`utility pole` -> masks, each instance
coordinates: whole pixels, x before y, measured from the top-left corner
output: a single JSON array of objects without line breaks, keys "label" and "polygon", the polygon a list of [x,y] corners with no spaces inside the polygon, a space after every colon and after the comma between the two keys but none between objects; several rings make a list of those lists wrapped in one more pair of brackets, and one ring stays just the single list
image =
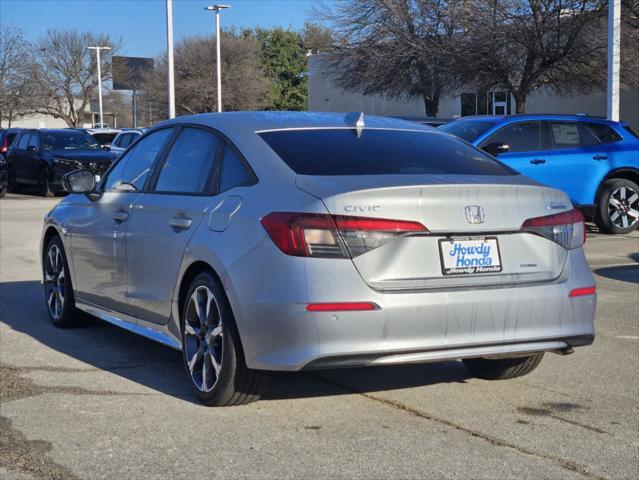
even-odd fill
[{"label": "utility pole", "polygon": [[88,49],[96,51],[97,73],[98,81],[98,89],[99,111],[99,118],[100,128],[102,128],[104,124],[103,119],[103,111],[102,92],[101,69],[100,50],[111,50],[111,47],[105,46],[87,46]]},{"label": "utility pole", "polygon": [[621,32],[621,0],[609,0],[608,23],[608,53],[607,76],[607,118],[614,121],[619,121],[620,89],[620,54]]},{"label": "utility pole", "polygon": [[222,93],[221,70],[221,58],[220,35],[220,11],[223,9],[227,9],[231,7],[230,5],[225,5],[217,4],[215,5],[206,7],[203,9],[210,11],[215,11],[215,16],[216,24],[215,28],[216,32],[216,68],[217,90],[217,111],[222,113]]},{"label": "utility pole", "polygon": [[167,46],[168,68],[168,74],[169,118],[175,118],[175,96],[174,73],[173,29],[173,7],[172,9],[173,1],[171,0],[166,0],[167,36]]}]

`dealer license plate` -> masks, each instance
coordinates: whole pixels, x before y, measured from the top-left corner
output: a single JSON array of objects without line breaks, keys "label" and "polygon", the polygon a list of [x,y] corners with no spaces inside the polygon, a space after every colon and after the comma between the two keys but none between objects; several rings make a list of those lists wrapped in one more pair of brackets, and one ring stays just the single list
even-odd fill
[{"label": "dealer license plate", "polygon": [[502,269],[498,241],[496,237],[453,237],[439,240],[442,274],[449,275],[485,274],[500,272]]}]

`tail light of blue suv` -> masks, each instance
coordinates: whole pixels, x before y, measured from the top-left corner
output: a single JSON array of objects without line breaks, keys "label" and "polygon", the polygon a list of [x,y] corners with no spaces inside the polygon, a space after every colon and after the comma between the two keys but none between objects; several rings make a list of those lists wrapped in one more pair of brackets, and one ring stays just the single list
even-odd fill
[{"label": "tail light of blue suv", "polygon": [[542,236],[562,246],[567,249],[573,249],[581,247],[585,243],[586,237],[586,233],[583,214],[577,209],[573,209],[568,211],[560,213],[527,219],[522,225],[521,230]]},{"label": "tail light of blue suv", "polygon": [[277,247],[284,253],[292,256],[334,258],[352,258],[379,247],[399,237],[419,233],[428,233],[427,228],[419,222],[365,217],[289,212],[273,212],[262,218],[261,223]]}]

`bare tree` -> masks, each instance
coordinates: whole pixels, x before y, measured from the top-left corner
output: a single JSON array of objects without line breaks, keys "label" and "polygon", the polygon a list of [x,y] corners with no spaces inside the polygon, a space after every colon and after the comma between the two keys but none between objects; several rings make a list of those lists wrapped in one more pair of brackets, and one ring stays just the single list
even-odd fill
[{"label": "bare tree", "polygon": [[24,37],[21,30],[10,27],[3,27],[0,37],[0,123],[5,122],[10,127],[12,122],[29,113],[31,107],[30,102],[32,95],[31,71],[29,67],[31,60],[31,47]]},{"label": "bare tree", "polygon": [[[259,62],[259,45],[254,39],[225,32],[221,38],[223,106],[225,110],[246,110],[263,108],[268,103],[268,82],[261,70]],[[211,112],[216,110],[215,50],[213,38],[208,37],[192,37],[180,41],[175,48],[175,67],[176,107],[179,114]],[[156,70],[146,81],[144,87],[146,99],[152,103],[155,110],[167,112],[167,90],[166,81],[167,75],[166,56],[156,59]]]},{"label": "bare tree", "polygon": [[467,85],[473,85],[479,88],[498,87],[509,90],[515,99],[517,113],[525,113],[527,97],[535,91],[542,88],[554,93],[573,92],[585,93],[601,88],[605,82],[605,26],[601,21],[608,2],[597,0],[474,0],[473,21],[468,23],[469,30],[455,52],[455,65],[462,68],[461,75]]},{"label": "bare tree", "polygon": [[71,30],[50,30],[35,45],[35,61],[33,67],[33,75],[36,87],[33,109],[34,112],[62,119],[70,126],[76,127],[82,123],[85,111],[96,91],[98,83],[96,69],[96,61],[94,53],[86,48],[90,46],[110,46],[111,50],[101,52],[102,81],[111,79],[111,67],[110,60],[113,54],[117,54],[120,42],[115,41],[105,34],[96,34]]},{"label": "bare tree", "polygon": [[452,68],[451,54],[455,44],[465,36],[466,2],[462,0],[453,1],[433,0],[345,0],[332,6],[321,7],[316,13],[333,27],[336,47],[331,62],[338,72],[337,82],[343,88],[368,94],[382,94],[388,97],[403,98],[417,96],[422,98],[427,115],[437,115],[440,97],[455,90],[457,76]]}]

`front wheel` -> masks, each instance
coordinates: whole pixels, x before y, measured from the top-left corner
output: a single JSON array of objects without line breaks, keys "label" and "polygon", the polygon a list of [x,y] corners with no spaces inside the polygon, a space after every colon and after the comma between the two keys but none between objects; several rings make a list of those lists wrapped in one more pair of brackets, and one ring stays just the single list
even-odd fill
[{"label": "front wheel", "polygon": [[613,179],[605,182],[598,199],[595,221],[600,230],[606,233],[617,234],[624,234],[629,233],[636,229],[639,224],[639,187],[633,182],[627,179]]},{"label": "front wheel", "polygon": [[260,371],[247,369],[232,311],[222,288],[216,278],[209,271],[200,274],[193,280],[183,303],[181,319],[183,360],[185,369],[194,392],[204,404],[211,406],[225,406],[245,404],[258,399],[265,373]]},{"label": "front wheel", "polygon": [[526,375],[533,371],[540,363],[545,353],[541,352],[529,356],[521,357],[499,359],[477,358],[464,359],[463,363],[472,375],[478,378],[489,380],[502,380],[514,378]]}]

